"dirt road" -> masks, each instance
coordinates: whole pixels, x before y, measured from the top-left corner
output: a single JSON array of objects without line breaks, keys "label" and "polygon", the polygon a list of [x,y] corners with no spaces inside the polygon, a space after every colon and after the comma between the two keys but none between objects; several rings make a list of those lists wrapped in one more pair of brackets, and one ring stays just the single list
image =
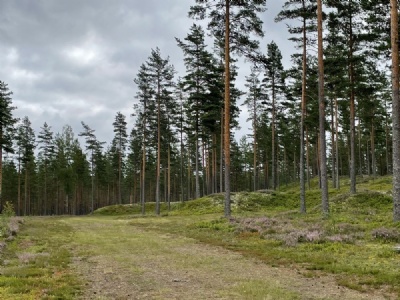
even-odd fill
[{"label": "dirt road", "polygon": [[224,249],[199,243],[195,240],[173,235],[158,234],[154,231],[148,232],[122,220],[90,217],[91,218],[68,218],[60,220],[73,228],[73,242],[70,246],[74,255],[73,268],[86,285],[81,299],[343,299],[386,299],[382,296],[360,293],[337,285],[333,277],[323,276],[316,278],[307,278],[296,269],[276,268],[268,266],[261,262]]}]

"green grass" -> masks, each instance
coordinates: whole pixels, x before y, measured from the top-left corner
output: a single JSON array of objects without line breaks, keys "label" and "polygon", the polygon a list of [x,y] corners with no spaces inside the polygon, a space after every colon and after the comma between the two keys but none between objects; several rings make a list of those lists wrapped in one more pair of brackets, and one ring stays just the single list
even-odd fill
[{"label": "green grass", "polygon": [[263,281],[257,280],[249,280],[248,282],[244,282],[235,288],[235,291],[240,294],[242,299],[272,299],[291,300],[302,299],[300,293],[291,292],[286,290],[283,286],[269,285]]},{"label": "green grass", "polygon": [[1,255],[0,296],[1,299],[75,299],[79,293],[80,285],[78,281],[69,268],[71,256],[68,246],[71,242],[71,228],[57,221],[57,218],[50,219],[38,218],[27,218],[24,228],[13,242],[9,243],[6,249]]},{"label": "green grass", "polygon": [[[298,186],[294,185],[282,188],[278,191],[271,193],[237,193],[232,195],[233,221],[221,217],[223,210],[222,204],[223,198],[207,197],[186,203],[171,213],[166,222],[142,222],[137,218],[130,224],[159,232],[169,232],[197,239],[202,242],[225,247],[252,257],[256,257],[273,266],[291,266],[295,264],[307,271],[309,276],[322,272],[333,274],[342,285],[358,290],[365,291],[378,288],[400,295],[400,288],[397,284],[400,280],[400,254],[393,250],[394,245],[400,243],[400,224],[392,222],[392,199],[390,193],[391,177],[380,178],[359,178],[358,192],[355,196],[348,193],[349,187],[342,184],[341,190],[330,189],[330,217],[324,217],[320,210],[320,192],[317,188],[316,180],[312,181],[315,189],[307,190],[306,195],[308,212],[305,216],[298,212],[299,202]],[[256,224],[262,215],[273,223]],[[254,223],[250,226],[246,225],[246,221]]]},{"label": "green grass", "polygon": [[[321,274],[330,274],[342,285],[358,291],[382,290],[391,295],[400,296],[400,254],[394,251],[393,247],[400,243],[400,224],[392,221],[391,177],[358,177],[357,194],[349,194],[348,180],[342,180],[340,190],[330,188],[330,214],[327,218],[321,213],[320,194],[316,178],[311,183],[312,188],[306,191],[307,214],[299,214],[299,190],[296,184],[284,185],[277,191],[232,193],[232,219],[223,218],[224,194],[216,194],[183,203],[171,203],[170,211],[164,202],[161,207],[161,218],[154,215],[155,203],[146,203],[146,217],[141,216],[139,204],[110,206],[97,210],[90,218],[28,218],[19,236],[8,245],[1,258],[0,299],[74,299],[80,292],[81,284],[69,268],[71,257],[70,243],[85,245],[79,249],[82,258],[104,254],[109,255],[122,264],[125,260],[124,253],[115,254],[127,239],[131,244],[129,253],[133,251],[133,246],[140,240],[147,253],[158,250],[158,241],[147,239],[151,232],[168,236],[189,237],[201,242],[239,252],[245,256],[258,259],[271,266],[297,268],[306,277],[317,277]],[[232,291],[233,295],[240,295],[240,299],[264,299],[266,294],[273,299],[300,299],[298,294],[286,290],[278,284],[269,287],[256,279],[239,283]],[[98,231],[104,239],[88,234],[83,227],[91,222],[98,222]],[[137,233],[136,241],[130,234],[133,227],[142,230]],[[142,270],[135,268],[132,261],[135,277],[140,278]],[[103,231],[108,225],[117,226],[113,230]],[[184,268],[177,263],[176,268]],[[114,243],[105,243],[111,239]]]}]

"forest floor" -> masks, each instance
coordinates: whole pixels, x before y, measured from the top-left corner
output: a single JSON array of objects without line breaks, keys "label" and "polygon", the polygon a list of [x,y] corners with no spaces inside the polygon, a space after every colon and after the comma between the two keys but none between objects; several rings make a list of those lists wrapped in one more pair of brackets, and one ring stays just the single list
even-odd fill
[{"label": "forest floor", "polygon": [[[28,218],[19,236],[4,254],[8,257],[0,268],[0,299],[388,299],[393,298],[377,289],[372,292],[361,292],[338,285],[333,275],[322,273],[317,276],[308,276],[308,272],[295,264],[289,267],[271,266],[256,258],[180,235],[181,234],[165,232],[166,218],[155,217],[139,218],[121,218],[98,216],[88,217],[38,217]],[[173,226],[180,226],[181,217],[168,217],[168,223],[178,222]],[[18,278],[20,287],[16,288],[12,278]],[[61,262],[57,262],[63,255],[67,258]],[[29,279],[33,272],[36,277]],[[203,216],[195,216],[200,220]],[[35,265],[37,271],[32,271]]]}]

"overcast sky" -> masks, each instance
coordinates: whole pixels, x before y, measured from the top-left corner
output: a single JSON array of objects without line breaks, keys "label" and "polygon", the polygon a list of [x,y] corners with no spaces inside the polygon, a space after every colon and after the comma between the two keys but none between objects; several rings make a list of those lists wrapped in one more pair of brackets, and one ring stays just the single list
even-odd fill
[{"label": "overcast sky", "polygon": [[[187,17],[189,7],[194,4],[194,0],[52,0],[2,0],[0,12],[0,80],[4,81],[14,93],[12,102],[18,107],[14,115],[21,118],[28,115],[37,136],[44,122],[48,123],[55,132],[61,132],[63,125],[71,124],[76,136],[82,131],[81,120],[91,127],[100,141],[111,142],[113,135],[113,123],[116,113],[120,111],[127,116],[129,133],[134,121],[131,116],[137,88],[133,82],[139,67],[149,56],[152,48],[159,47],[163,57],[169,56],[177,71],[177,76],[183,76],[185,71],[182,59],[182,50],[176,46],[175,37],[183,39],[195,21]],[[275,23],[274,18],[281,9],[284,0],[269,0],[267,4],[268,10],[261,16],[264,22],[265,37],[262,42],[262,49],[266,49],[266,44],[274,40],[281,49],[285,65],[289,64],[291,54],[295,51],[293,45],[288,39],[287,27],[284,23]],[[236,136],[244,135],[250,125],[245,123],[247,116],[245,108],[241,106],[240,122],[242,129]],[[249,73],[249,65],[240,64],[239,74],[242,78]],[[243,84],[243,79],[238,84]]]}]

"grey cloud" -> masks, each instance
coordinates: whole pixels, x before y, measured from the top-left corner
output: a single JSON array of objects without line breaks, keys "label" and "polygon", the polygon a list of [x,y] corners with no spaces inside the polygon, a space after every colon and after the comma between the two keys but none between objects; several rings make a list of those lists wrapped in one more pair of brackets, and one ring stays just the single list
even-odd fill
[{"label": "grey cloud", "polygon": [[[4,0],[0,13],[0,79],[6,82],[14,93],[13,99],[18,107],[16,114],[20,117],[29,116],[37,133],[45,121],[57,132],[66,124],[72,125],[76,135],[82,130],[80,122],[83,121],[96,131],[99,139],[110,142],[113,136],[112,123],[117,110],[126,114],[129,127],[133,125],[133,120],[129,115],[133,112],[132,108],[135,98],[136,88],[133,82],[140,65],[149,57],[152,48],[160,47],[163,57],[168,56],[178,72],[177,76],[184,76],[184,69],[181,50],[177,46],[174,37],[183,39],[194,21],[187,17],[187,12],[194,1],[172,0],[168,1],[152,0],[143,1],[137,0]],[[266,35],[261,44],[264,50],[271,40],[275,40],[281,48],[285,60],[289,60],[294,45],[287,41],[287,30],[284,23],[276,24],[272,21],[281,8],[283,1],[268,1],[268,11],[263,15]],[[241,64],[239,82],[243,82],[243,77],[249,72],[249,65]],[[241,124],[245,124],[246,112],[243,111]]]}]

